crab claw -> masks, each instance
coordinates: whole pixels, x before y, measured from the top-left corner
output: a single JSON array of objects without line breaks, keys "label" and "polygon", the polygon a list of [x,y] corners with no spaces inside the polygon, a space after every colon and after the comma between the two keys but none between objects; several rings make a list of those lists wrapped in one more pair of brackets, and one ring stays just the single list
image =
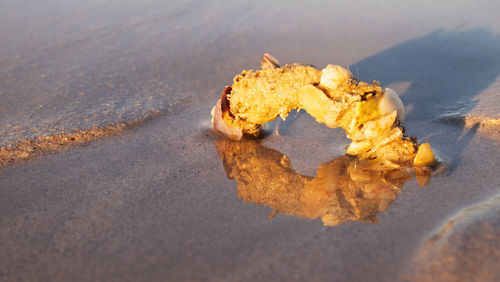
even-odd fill
[{"label": "crab claw", "polygon": [[[230,127],[226,124],[222,117],[223,113],[222,106],[223,101],[221,99],[226,99],[225,95],[223,95],[222,98],[218,100],[211,113],[212,115],[212,126],[213,130],[231,139],[236,140],[240,140],[243,135],[242,130]],[[224,101],[224,102],[227,109],[227,101]]]}]

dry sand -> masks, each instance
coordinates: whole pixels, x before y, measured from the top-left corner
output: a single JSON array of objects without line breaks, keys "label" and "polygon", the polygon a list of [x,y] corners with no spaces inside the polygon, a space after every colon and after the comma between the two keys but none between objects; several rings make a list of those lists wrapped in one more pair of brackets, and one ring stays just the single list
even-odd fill
[{"label": "dry sand", "polygon": [[[498,101],[500,66],[500,22],[495,14],[500,8],[496,1],[460,1],[394,1],[381,4],[344,1],[326,4],[321,1],[280,1],[264,4],[223,1],[91,1],[51,1],[24,6],[17,1],[3,1],[0,7],[0,146],[25,144],[20,152],[28,151],[43,139],[59,141],[34,159],[10,164],[0,170],[0,280],[87,281],[389,281],[421,278],[439,281],[440,277],[419,275],[440,266],[440,260],[422,264],[422,252],[434,252],[458,262],[474,260],[470,268],[445,268],[455,280],[492,280],[499,275],[497,267],[478,268],[500,252],[499,240],[487,240],[498,233],[498,205],[483,204],[500,191],[500,140],[496,123],[500,110]],[[245,202],[238,197],[237,182],[228,178],[216,150],[216,138],[209,129],[210,110],[226,84],[242,69],[258,67],[263,52],[270,52],[283,63],[303,62],[322,67],[329,63],[346,65],[364,81],[377,80],[399,92],[409,112],[406,123],[408,133],[430,143],[449,169],[432,178],[424,189],[412,178],[382,214],[377,214],[378,223],[347,222],[334,227],[324,226],[321,220],[278,215],[268,220],[273,208]],[[280,124],[280,135],[270,134],[262,144],[285,154],[296,173],[314,177],[318,166],[341,157],[348,142],[343,131],[327,129],[302,112]],[[462,211],[476,204],[488,210],[469,219],[466,224],[452,226],[434,250],[425,242]],[[71,146],[71,137],[82,138],[81,146]],[[453,245],[445,238],[462,238]],[[493,253],[477,255],[485,247]],[[458,252],[466,246],[471,252]]]}]

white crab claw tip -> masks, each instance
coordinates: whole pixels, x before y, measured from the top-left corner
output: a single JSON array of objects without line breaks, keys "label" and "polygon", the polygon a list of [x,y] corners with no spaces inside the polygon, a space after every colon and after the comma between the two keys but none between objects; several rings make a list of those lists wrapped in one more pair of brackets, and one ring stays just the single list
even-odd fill
[{"label": "white crab claw tip", "polygon": [[390,88],[386,88],[383,96],[380,102],[380,110],[383,115],[388,114],[394,111],[397,111],[397,115],[396,119],[398,120],[402,123],[405,121],[406,115],[404,106],[401,100],[397,94],[394,90]]}]

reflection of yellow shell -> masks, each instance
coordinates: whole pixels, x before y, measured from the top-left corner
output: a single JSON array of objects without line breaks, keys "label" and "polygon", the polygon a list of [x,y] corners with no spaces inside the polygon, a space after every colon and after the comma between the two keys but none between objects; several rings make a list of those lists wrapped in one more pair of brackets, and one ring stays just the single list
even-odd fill
[{"label": "reflection of yellow shell", "polygon": [[401,191],[404,183],[411,178],[414,173],[410,170],[382,170],[370,162],[344,156],[318,166],[316,177],[305,176],[298,173],[291,167],[289,159],[279,151],[267,148],[255,141],[244,140],[238,142],[225,139],[219,139],[216,144],[217,152],[223,161],[225,170],[228,177],[234,179],[238,182],[238,196],[245,201],[271,207],[275,211],[304,218],[316,218],[321,217],[325,225],[332,226],[348,221],[377,222],[376,214],[384,212],[396,198]]}]

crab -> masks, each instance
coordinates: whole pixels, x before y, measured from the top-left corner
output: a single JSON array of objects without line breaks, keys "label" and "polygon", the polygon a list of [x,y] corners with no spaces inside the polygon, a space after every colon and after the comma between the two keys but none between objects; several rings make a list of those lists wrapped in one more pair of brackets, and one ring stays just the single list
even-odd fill
[{"label": "crab", "polygon": [[422,166],[432,166],[436,164],[436,159],[429,143],[418,144],[417,139],[406,135],[402,124],[405,120],[405,110],[403,104],[395,91],[389,88],[382,89],[379,82],[365,83],[354,77],[348,69],[338,65],[329,65],[320,70],[310,65],[295,63],[281,67],[277,59],[266,53],[263,57],[260,70],[245,70],[234,77],[232,85],[225,87],[220,98],[212,110],[212,126],[215,131],[234,140],[250,137],[257,137],[260,133],[260,126],[280,116],[284,120],[293,109],[304,110],[315,118],[317,122],[322,123],[331,128],[342,127],[352,142],[347,148],[346,154],[375,162],[386,168],[398,168],[405,165]]}]

